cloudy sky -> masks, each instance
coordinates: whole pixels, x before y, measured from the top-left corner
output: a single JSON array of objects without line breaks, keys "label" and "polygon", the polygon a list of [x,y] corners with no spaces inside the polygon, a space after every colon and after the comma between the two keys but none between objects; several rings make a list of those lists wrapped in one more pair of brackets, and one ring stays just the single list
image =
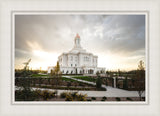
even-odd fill
[{"label": "cloudy sky", "polygon": [[63,52],[67,52],[73,48],[74,44],[74,38],[78,32],[81,39],[81,46],[89,52],[91,52],[96,55],[98,55],[98,67],[106,67],[106,70],[117,70],[119,69],[124,70],[128,70],[137,69],[137,65],[140,60],[142,60],[145,62],[145,15],[16,15],[15,18],[15,69],[23,68],[23,62],[27,61],[30,57],[32,60],[30,64],[30,68],[34,69],[38,69],[41,67],[46,70],[48,66],[53,66],[55,65],[59,55]]}]

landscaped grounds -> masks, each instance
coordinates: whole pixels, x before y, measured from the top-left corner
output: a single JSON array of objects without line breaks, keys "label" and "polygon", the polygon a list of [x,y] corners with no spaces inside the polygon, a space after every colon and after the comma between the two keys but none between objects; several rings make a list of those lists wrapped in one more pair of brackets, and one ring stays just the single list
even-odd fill
[{"label": "landscaped grounds", "polygon": [[144,95],[145,85],[144,75],[145,71],[144,70],[140,70],[128,72],[106,72],[107,76],[101,76],[99,72],[94,76],[86,76],[73,74],[71,75],[65,75],[61,73],[58,62],[57,65],[54,70],[50,73],[34,71],[26,70],[26,67],[22,70],[16,71],[15,76],[15,101],[145,101],[145,93]]}]

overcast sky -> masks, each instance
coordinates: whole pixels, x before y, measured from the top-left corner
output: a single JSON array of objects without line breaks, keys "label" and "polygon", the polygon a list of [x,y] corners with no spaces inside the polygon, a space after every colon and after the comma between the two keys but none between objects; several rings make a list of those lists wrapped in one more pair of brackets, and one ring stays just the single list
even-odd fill
[{"label": "overcast sky", "polygon": [[74,38],[78,32],[81,39],[81,46],[89,52],[91,52],[95,55],[98,55],[98,67],[106,67],[106,70],[116,70],[120,69],[123,70],[127,70],[136,69],[139,61],[141,60],[145,61],[145,15],[16,15],[15,18],[15,68],[23,68],[23,62],[27,61],[30,57],[32,60],[29,66],[33,69],[38,69],[41,67],[46,70],[48,66],[53,66],[55,65],[59,55],[64,52],[67,52],[73,48],[74,44]]}]

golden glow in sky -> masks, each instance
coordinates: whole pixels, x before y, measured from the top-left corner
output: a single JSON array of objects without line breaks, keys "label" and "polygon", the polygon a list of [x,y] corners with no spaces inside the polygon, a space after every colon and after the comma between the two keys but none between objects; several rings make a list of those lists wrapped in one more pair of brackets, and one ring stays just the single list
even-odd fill
[{"label": "golden glow in sky", "polygon": [[15,18],[15,69],[21,69],[24,67],[23,63],[27,61],[31,58],[31,63],[30,61],[29,67],[33,69],[39,69],[46,70],[50,66],[55,66],[58,59],[58,56],[62,54],[63,52],[67,52],[73,48],[74,44],[74,38],[78,32],[81,39],[81,46],[89,52],[93,53],[93,54],[98,56],[98,67],[104,67],[108,70],[128,70],[137,69],[138,62],[142,59],[145,63],[145,15],[16,15]]}]

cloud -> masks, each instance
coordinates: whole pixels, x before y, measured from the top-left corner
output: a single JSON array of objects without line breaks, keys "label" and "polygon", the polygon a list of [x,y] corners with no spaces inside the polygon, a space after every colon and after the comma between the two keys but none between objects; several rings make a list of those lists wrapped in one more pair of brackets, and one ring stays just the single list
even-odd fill
[{"label": "cloud", "polygon": [[145,43],[145,15],[15,15],[15,49],[16,47],[15,54],[16,58],[24,58],[27,56],[32,56],[33,51],[37,50],[52,53],[61,54],[62,52],[66,52],[70,50],[74,45],[74,38],[77,32],[81,37],[81,41],[82,47],[95,54],[106,54],[110,53],[118,55],[122,55],[126,57],[135,57],[136,55],[144,57]]}]

